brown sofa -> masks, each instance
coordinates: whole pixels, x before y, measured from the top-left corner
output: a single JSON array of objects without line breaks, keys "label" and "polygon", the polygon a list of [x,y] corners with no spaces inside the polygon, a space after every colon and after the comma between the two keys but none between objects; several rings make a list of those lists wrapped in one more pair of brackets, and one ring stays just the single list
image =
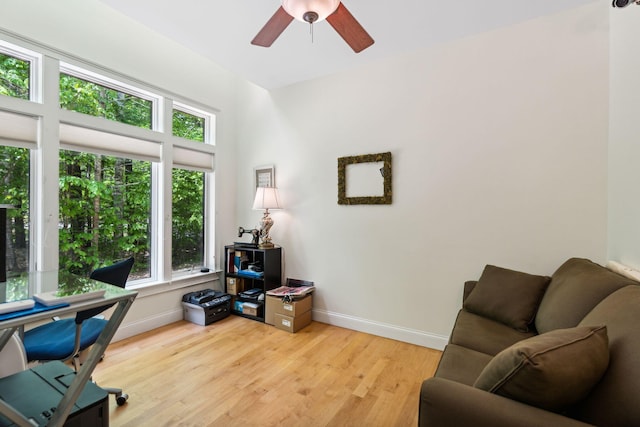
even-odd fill
[{"label": "brown sofa", "polygon": [[434,377],[423,381],[420,395],[419,426],[555,426],[640,426],[640,283],[585,259],[573,258],[567,261],[550,277],[532,275],[487,265],[479,280],[465,283],[463,305]]}]

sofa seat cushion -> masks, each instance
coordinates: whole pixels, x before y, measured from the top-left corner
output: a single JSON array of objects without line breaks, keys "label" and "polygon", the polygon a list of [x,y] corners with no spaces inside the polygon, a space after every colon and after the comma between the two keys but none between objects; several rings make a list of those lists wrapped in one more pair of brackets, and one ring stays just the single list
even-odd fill
[{"label": "sofa seat cushion", "polygon": [[587,259],[571,258],[561,265],[553,275],[551,281],[539,307],[535,322],[536,329],[540,333],[548,332],[557,329],[574,327],[601,301],[616,290],[629,285],[638,283],[613,272]]},{"label": "sofa seat cushion", "polygon": [[616,291],[602,301],[579,324],[589,326],[599,324],[606,324],[609,338],[610,361],[608,369],[602,379],[587,398],[577,408],[575,416],[592,424],[611,426],[640,426],[640,286],[632,285]]},{"label": "sofa seat cushion", "polygon": [[452,344],[448,344],[445,348],[434,376],[450,380],[471,386],[485,367],[492,359],[491,355],[486,354]]},{"label": "sofa seat cushion", "polygon": [[550,277],[534,275],[494,266],[486,265],[477,283],[464,301],[463,308],[468,311],[497,321],[523,332],[529,331],[529,326],[533,321],[541,300],[550,281]]},{"label": "sofa seat cushion", "polygon": [[515,343],[536,335],[534,332],[521,332],[501,323],[464,310],[460,310],[450,339],[450,343],[469,348],[492,356],[496,354]]},{"label": "sofa seat cushion", "polygon": [[598,326],[590,327],[584,326],[574,328],[557,330],[521,341],[496,355],[481,373],[474,384],[477,388],[541,408],[553,411],[561,411],[584,399],[603,375],[609,363],[609,352],[606,326]]}]

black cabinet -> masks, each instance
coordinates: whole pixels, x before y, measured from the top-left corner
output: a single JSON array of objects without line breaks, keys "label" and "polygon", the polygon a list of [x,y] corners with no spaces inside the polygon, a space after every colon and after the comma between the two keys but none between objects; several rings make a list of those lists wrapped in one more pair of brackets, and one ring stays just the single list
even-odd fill
[{"label": "black cabinet", "polygon": [[264,322],[265,312],[265,303],[266,291],[282,286],[282,252],[280,247],[268,248],[256,248],[234,245],[225,246],[225,260],[224,264],[225,286],[226,292],[233,296],[231,305],[232,313]]}]

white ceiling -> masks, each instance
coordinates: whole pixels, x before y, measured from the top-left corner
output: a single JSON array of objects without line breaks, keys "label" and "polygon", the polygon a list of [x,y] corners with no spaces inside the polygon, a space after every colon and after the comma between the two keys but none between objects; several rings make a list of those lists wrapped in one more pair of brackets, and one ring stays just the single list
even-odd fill
[{"label": "white ceiling", "polygon": [[267,89],[272,89],[336,72],[402,53],[505,26],[594,2],[599,0],[404,0],[400,1],[382,0],[344,0],[343,3],[375,40],[374,45],[358,54],[354,53],[326,21],[314,24],[314,39],[312,44],[308,24],[294,20],[270,48],[254,46],[249,43],[282,3],[277,0],[100,0],[105,3],[156,31],[209,58],[216,63]]}]

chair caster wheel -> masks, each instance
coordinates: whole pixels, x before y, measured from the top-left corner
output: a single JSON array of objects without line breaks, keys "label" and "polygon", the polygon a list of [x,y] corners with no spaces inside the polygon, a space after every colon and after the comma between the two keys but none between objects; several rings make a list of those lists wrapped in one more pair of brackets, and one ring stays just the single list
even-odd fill
[{"label": "chair caster wheel", "polygon": [[129,397],[128,394],[124,393],[122,395],[116,396],[116,402],[118,406],[120,406],[124,405],[127,401]]}]

